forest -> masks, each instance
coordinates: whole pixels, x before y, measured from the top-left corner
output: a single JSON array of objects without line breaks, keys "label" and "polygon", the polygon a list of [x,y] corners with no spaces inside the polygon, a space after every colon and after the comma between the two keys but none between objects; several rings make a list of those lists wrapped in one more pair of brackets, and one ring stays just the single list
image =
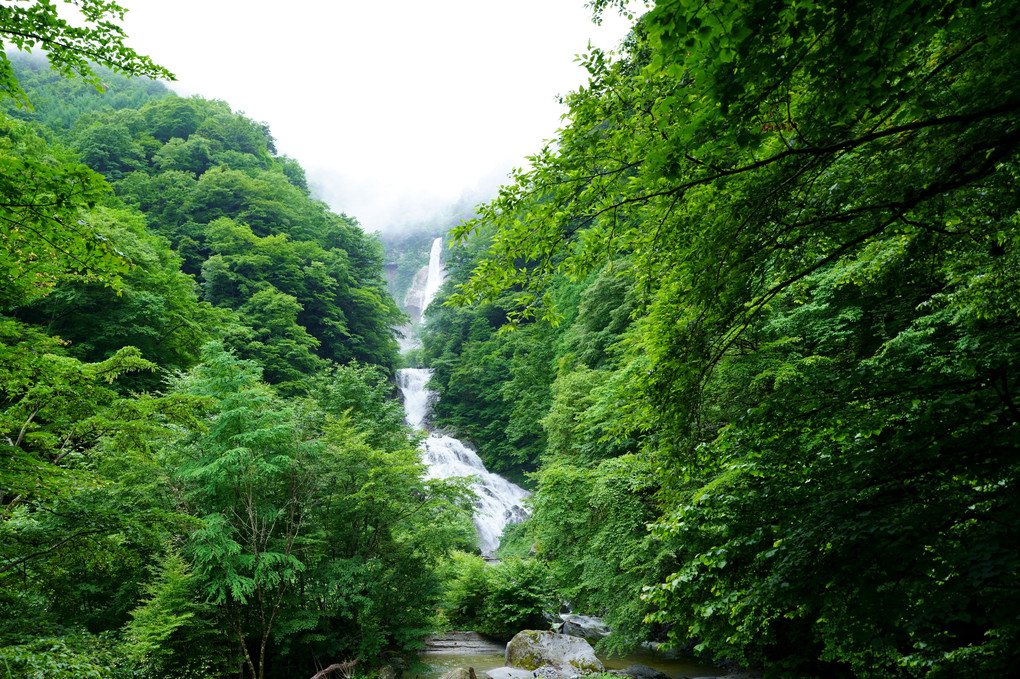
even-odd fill
[{"label": "forest", "polygon": [[[355,661],[361,678],[415,654],[428,633],[470,628],[504,641],[562,604],[603,618],[612,630],[596,650],[620,655],[651,641],[771,677],[935,679],[1020,676],[1020,128],[1020,16],[1015,3],[990,1],[656,0],[636,14],[624,0],[591,0],[593,18],[623,11],[634,25],[615,53],[592,48],[581,56],[588,82],[562,98],[562,129],[468,217],[385,242],[314,196],[300,162],[278,153],[271,130],[220,101],[176,95],[162,83],[174,75],[125,45],[114,2],[79,0],[94,20],[83,29],[58,20],[51,0],[0,4],[0,503],[0,677],[308,678],[332,663]],[[433,425],[474,444],[487,467],[531,489],[530,518],[505,532],[496,567],[480,559],[471,521],[474,493],[463,479],[430,479],[397,395],[393,374],[406,365],[432,369]],[[397,305],[434,236],[445,235],[446,282],[427,313],[420,350],[400,356],[395,329],[409,320]],[[17,50],[45,48],[49,61]]]}]

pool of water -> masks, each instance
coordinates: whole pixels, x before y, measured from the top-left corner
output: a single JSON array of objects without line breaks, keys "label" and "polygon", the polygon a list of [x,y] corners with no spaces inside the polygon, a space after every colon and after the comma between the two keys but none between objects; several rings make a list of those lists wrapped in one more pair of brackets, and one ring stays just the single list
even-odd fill
[{"label": "pool of water", "polygon": [[[630,665],[641,664],[650,666],[674,678],[688,677],[718,676],[724,673],[717,668],[697,662],[691,658],[680,655],[673,657],[649,651],[645,653],[640,652],[621,657],[598,656],[608,669],[623,669]],[[486,679],[488,670],[506,666],[503,654],[429,654],[419,658],[423,666],[404,673],[403,679],[437,679],[443,674],[459,667],[473,667],[479,679]]]},{"label": "pool of water", "polygon": [[726,673],[712,665],[701,663],[691,657],[684,654],[663,654],[650,651],[642,652],[638,651],[624,656],[598,656],[605,666],[609,669],[623,669],[631,665],[638,664],[647,665],[672,677],[690,677],[719,676]]}]

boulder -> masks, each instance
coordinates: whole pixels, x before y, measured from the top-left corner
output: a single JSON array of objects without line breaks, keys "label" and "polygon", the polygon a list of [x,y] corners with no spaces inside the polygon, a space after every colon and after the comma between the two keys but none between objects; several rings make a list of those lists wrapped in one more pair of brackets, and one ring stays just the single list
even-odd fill
[{"label": "boulder", "polygon": [[391,665],[385,665],[379,669],[377,673],[377,679],[397,679],[397,673],[395,668]]},{"label": "boulder", "polygon": [[570,673],[566,673],[557,667],[550,665],[543,665],[535,670],[532,674],[535,679],[567,679],[572,676],[576,676],[576,674]]},{"label": "boulder", "polygon": [[545,631],[533,630],[525,630],[518,633],[507,645],[505,658],[509,667],[534,671],[545,665],[550,665],[568,675],[578,674],[583,675],[600,673],[605,670],[604,665],[596,656],[590,644],[582,638]]},{"label": "boulder", "polygon": [[484,671],[491,679],[533,679],[534,676],[532,671],[507,667],[501,667]]},{"label": "boulder", "polygon": [[609,634],[611,629],[598,617],[575,614],[560,614],[562,622],[558,629],[560,633],[583,638],[591,642],[596,642]]},{"label": "boulder", "polygon": [[409,669],[409,665],[406,659],[398,653],[389,653],[385,659],[386,663],[394,669],[398,677],[405,671]]}]

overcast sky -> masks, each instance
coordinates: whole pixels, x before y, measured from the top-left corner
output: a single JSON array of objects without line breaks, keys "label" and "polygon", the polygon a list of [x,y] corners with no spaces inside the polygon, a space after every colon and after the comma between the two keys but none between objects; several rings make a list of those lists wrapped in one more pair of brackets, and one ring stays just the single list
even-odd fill
[{"label": "overcast sky", "polygon": [[279,151],[300,160],[319,193],[334,209],[357,217],[368,231],[385,230],[456,202],[463,194],[498,186],[508,170],[555,136],[564,109],[554,98],[585,83],[585,73],[574,58],[592,44],[612,50],[626,34],[629,22],[609,12],[601,27],[594,25],[583,0],[298,0],[266,2],[259,0],[119,0],[129,10],[125,23],[130,45],[178,75],[175,91],[223,100],[255,120],[269,122]]}]

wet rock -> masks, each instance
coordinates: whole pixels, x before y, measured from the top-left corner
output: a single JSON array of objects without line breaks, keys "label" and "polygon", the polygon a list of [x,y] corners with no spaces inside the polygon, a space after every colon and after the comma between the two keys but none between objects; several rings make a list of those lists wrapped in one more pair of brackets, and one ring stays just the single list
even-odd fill
[{"label": "wet rock", "polygon": [[533,679],[533,675],[532,671],[517,668],[503,667],[491,669],[484,672],[492,679]]},{"label": "wet rock", "polygon": [[469,668],[458,667],[442,675],[439,679],[474,679],[473,674]]},{"label": "wet rock", "polygon": [[688,643],[681,644],[679,648],[671,646],[667,648],[665,644],[661,642],[650,641],[641,643],[641,647],[653,653],[658,656],[665,658],[679,658],[686,652],[690,651],[694,644]]},{"label": "wet rock", "polygon": [[584,638],[590,642],[596,642],[610,633],[610,629],[599,617],[574,614],[560,614],[562,622],[559,628],[560,633],[572,636]]},{"label": "wet rock", "polygon": [[470,631],[451,631],[443,635],[433,635],[425,638],[425,648],[422,654],[443,654],[447,653],[466,654],[500,654],[505,652],[505,645],[491,640],[476,632]]},{"label": "wet rock", "polygon": [[584,675],[603,672],[605,668],[601,661],[597,658],[590,644],[582,638],[545,631],[533,630],[524,630],[516,635],[507,645],[505,658],[508,666],[533,671],[545,665],[550,665],[569,676],[576,674]]},{"label": "wet rock", "polygon": [[398,677],[405,671],[409,669],[409,665],[406,659],[397,653],[390,653],[386,659],[387,664],[394,669]]},{"label": "wet rock", "polygon": [[671,679],[670,676],[649,666],[640,664],[636,664],[626,667],[621,673],[626,676],[636,679]]}]

